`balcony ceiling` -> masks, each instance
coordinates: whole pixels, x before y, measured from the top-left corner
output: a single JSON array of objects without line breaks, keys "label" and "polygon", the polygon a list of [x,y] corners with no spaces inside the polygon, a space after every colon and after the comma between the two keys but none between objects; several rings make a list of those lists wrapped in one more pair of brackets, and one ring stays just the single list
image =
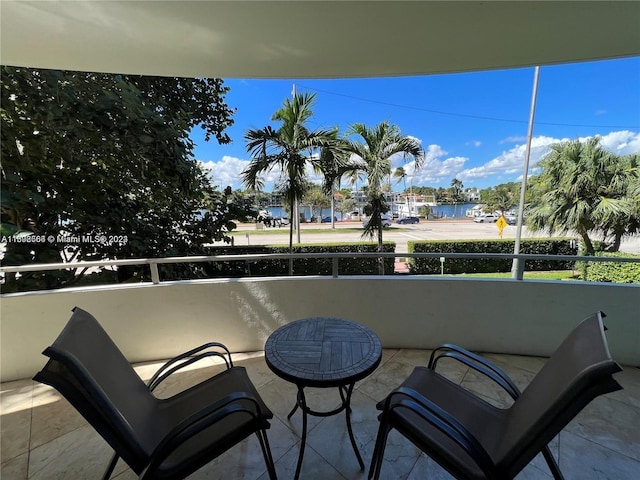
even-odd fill
[{"label": "balcony ceiling", "polygon": [[558,1],[554,2],[524,1],[495,2],[491,1],[406,2],[402,1],[298,1],[1,1],[1,64],[61,69],[174,76],[244,78],[325,78],[428,74],[539,65],[640,55],[640,1]]}]

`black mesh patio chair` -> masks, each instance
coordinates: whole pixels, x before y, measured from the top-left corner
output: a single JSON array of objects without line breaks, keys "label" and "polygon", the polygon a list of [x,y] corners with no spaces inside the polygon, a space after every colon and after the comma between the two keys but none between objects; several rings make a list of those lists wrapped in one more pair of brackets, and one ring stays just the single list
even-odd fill
[{"label": "black mesh patio chair", "polygon": [[[167,362],[145,385],[124,356],[92,315],[76,306],[69,321],[54,343],[42,353],[50,358],[45,367],[33,379],[52,386],[71,403],[116,452],[103,477],[109,478],[120,456],[141,479],[183,479],[255,432],[258,437],[270,479],[276,479],[276,473],[268,442],[266,430],[273,415],[263,402],[243,367],[233,366],[229,350],[220,343],[208,343],[183,354]],[[221,356],[227,365],[224,371],[190,388],[165,399],[158,398],[151,393],[161,382],[180,369],[202,359]]]},{"label": "black mesh patio chair", "polygon": [[[599,312],[583,321],[572,331],[522,393],[504,373],[485,359],[458,346],[446,344],[433,351],[427,367],[417,367],[403,383],[378,404],[380,425],[368,478],[379,478],[388,433],[394,428],[457,479],[513,479],[538,453],[542,453],[555,479],[564,478],[547,445],[594,397],[623,388],[611,376],[622,369],[611,359],[604,333],[603,314]],[[437,362],[444,358],[451,358],[461,362],[494,381],[514,399],[513,405],[505,409],[497,408],[436,372]]]}]

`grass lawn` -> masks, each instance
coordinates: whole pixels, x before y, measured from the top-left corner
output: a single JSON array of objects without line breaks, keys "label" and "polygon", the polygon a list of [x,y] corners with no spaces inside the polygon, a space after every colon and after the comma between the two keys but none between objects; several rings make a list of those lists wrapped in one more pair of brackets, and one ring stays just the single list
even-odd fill
[{"label": "grass lawn", "polygon": [[[524,278],[529,279],[552,280],[581,280],[581,277],[577,270],[563,270],[559,271],[541,271],[532,272],[524,271]],[[511,272],[504,272],[500,273],[484,273],[468,274],[450,275],[453,276],[479,277],[490,278],[511,278],[512,276]]]},{"label": "grass lawn", "polygon": [[[262,230],[252,230],[232,231],[227,235],[234,236],[244,236],[248,231],[252,236],[256,235],[279,234],[289,234],[289,227],[285,228],[266,228]],[[342,228],[338,229],[324,228],[306,228],[301,232],[305,233],[324,234],[362,232],[364,228],[357,228]],[[386,231],[390,229],[385,229]]]}]

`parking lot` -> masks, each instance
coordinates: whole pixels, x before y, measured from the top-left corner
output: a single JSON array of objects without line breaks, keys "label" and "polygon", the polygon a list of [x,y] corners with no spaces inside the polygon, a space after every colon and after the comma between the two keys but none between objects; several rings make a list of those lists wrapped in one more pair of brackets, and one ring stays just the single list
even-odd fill
[{"label": "parking lot", "polygon": [[[422,220],[417,224],[406,224],[400,225],[394,222],[391,227],[384,229],[383,237],[385,241],[392,241],[396,243],[396,253],[407,253],[407,241],[424,240],[480,239],[500,239],[499,230],[495,223],[474,223],[470,218],[460,220]],[[353,221],[335,222],[335,229],[328,223],[306,223],[301,225],[301,243],[355,242],[366,240],[362,238],[363,229],[361,222]],[[289,227],[257,229],[255,224],[240,224],[234,234],[236,245],[260,245],[289,244]],[[624,240],[620,250],[629,253],[640,254],[640,237],[632,237]],[[524,226],[522,232],[522,238],[546,238],[560,235],[551,235],[547,232],[531,232]],[[517,229],[516,225],[508,225],[504,228],[502,238],[515,238]],[[298,237],[294,230],[294,243]]]},{"label": "parking lot", "polygon": [[[417,240],[481,239],[499,239],[499,231],[495,223],[476,223],[470,220],[436,220],[422,221],[417,224],[408,224],[400,225],[393,223],[391,227],[384,229],[383,237],[385,241],[392,241],[396,243],[396,252],[407,253],[407,242]],[[354,242],[363,240],[362,236],[363,230],[361,222],[346,221],[336,223],[333,230],[330,223],[316,224],[301,224],[301,243]],[[257,230],[255,224],[240,224],[235,237],[235,245],[255,245],[288,244],[289,238],[289,229],[266,229]],[[531,233],[525,227],[521,238],[529,238],[538,237],[545,238],[550,236],[543,232]],[[503,238],[516,238],[516,226],[506,226],[503,231]],[[294,243],[297,235],[294,231]]]}]

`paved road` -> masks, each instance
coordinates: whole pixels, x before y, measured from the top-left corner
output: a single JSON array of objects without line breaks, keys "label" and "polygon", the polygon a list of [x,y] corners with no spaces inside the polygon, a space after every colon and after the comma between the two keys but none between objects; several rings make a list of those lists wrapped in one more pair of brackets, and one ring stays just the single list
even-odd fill
[{"label": "paved road", "polygon": [[[383,237],[385,241],[392,241],[396,243],[396,251],[400,253],[407,253],[407,241],[419,240],[476,239],[499,239],[498,230],[495,224],[481,224],[470,221],[445,221],[439,220],[410,225],[394,225],[390,228],[384,230]],[[301,243],[352,242],[367,240],[362,238],[362,224],[358,222],[336,222],[336,228],[332,229],[330,224],[303,224],[301,230]],[[254,224],[239,225],[240,233],[235,235],[235,245],[250,245],[288,244],[288,230],[274,229],[272,234],[268,230],[257,230]],[[507,226],[503,232],[503,238],[515,238],[516,232],[516,226]],[[523,228],[523,238],[542,237],[548,237],[543,233],[532,234]],[[358,228],[357,232],[343,230]]]},{"label": "paved road", "polygon": [[[383,236],[384,240],[396,242],[397,253],[407,253],[407,241],[418,240],[481,239],[500,239],[496,224],[476,223],[470,220],[437,220],[435,221],[423,221],[418,224],[408,225],[396,225],[384,230]],[[301,243],[352,242],[367,240],[362,238],[362,224],[358,222],[337,222],[333,230],[330,224],[303,224],[301,228]],[[235,234],[235,245],[261,245],[288,244],[289,238],[288,228],[256,230],[256,224],[241,224],[238,228],[239,232]],[[624,240],[621,248],[623,252],[640,254],[640,236]],[[529,232],[527,228],[523,227],[522,238],[547,238],[552,236],[545,232]],[[503,238],[515,238],[517,226],[506,226],[503,232]],[[344,231],[355,228],[359,231]],[[294,242],[297,235],[294,231]]]}]

